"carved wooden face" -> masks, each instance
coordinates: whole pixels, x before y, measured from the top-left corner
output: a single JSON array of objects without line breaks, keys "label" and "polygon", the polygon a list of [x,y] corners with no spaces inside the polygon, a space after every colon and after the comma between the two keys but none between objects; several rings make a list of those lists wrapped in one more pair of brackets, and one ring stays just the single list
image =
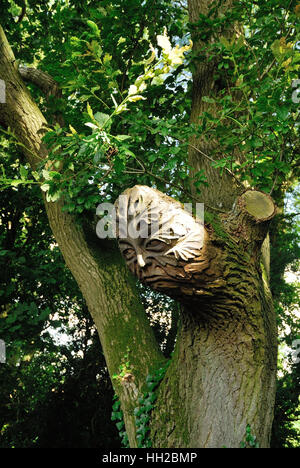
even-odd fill
[{"label": "carved wooden face", "polygon": [[156,289],[164,291],[176,288],[186,282],[186,275],[182,271],[183,265],[200,255],[203,244],[203,226],[198,223],[191,214],[184,210],[181,204],[157,190],[144,186],[136,186],[131,189],[126,190],[116,202],[117,235],[120,249],[130,270],[142,281]]}]

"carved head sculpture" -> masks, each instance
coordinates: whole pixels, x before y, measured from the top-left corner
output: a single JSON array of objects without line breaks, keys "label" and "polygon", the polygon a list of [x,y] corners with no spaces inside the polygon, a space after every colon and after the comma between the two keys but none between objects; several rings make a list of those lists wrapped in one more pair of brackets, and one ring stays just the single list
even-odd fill
[{"label": "carved head sculpture", "polygon": [[[205,319],[224,315],[224,298],[227,304],[225,308],[232,315],[236,301],[232,288],[228,291],[228,283],[239,288],[239,268],[253,267],[258,272],[262,242],[265,237],[269,223],[276,213],[276,208],[270,196],[256,190],[247,190],[236,200],[230,213],[218,219],[216,223],[204,225],[203,220],[198,221],[177,201],[157,190],[146,186],[136,186],[125,191],[115,203],[116,225],[116,234],[121,252],[130,270],[138,279],[154,289],[163,293],[195,308]],[[246,261],[251,252],[251,263]],[[240,292],[246,293],[243,285]],[[238,263],[239,267],[234,267]]]},{"label": "carved head sculpture", "polygon": [[189,212],[185,210],[182,204],[155,189],[145,186],[136,186],[125,191],[116,201],[116,216],[117,236],[121,252],[130,270],[143,282],[155,289],[164,292],[170,296],[179,298],[185,295],[201,294],[201,271],[209,266],[205,262],[202,254],[206,235],[203,222],[196,220]]}]

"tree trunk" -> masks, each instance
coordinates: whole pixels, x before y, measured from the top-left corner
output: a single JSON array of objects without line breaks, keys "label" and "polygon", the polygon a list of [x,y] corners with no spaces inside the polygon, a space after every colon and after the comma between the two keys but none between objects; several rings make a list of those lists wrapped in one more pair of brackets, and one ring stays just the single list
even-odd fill
[{"label": "tree trunk", "polygon": [[[226,292],[222,298],[215,297],[202,301],[197,312],[185,309],[182,314],[175,355],[160,390],[158,405],[152,428],[152,437],[157,447],[201,447],[205,448],[238,447],[244,438],[246,426],[249,424],[261,447],[268,447],[269,443],[272,423],[276,381],[276,323],[270,295],[266,284],[261,277],[257,263],[247,258],[242,251],[237,252],[233,248],[227,258],[227,268],[224,277],[226,284]],[[219,319],[214,318],[216,311],[219,311]],[[161,421],[165,423],[161,431]]]},{"label": "tree trunk", "polygon": [[[273,417],[273,398],[275,391],[276,350],[270,347],[270,341],[274,340],[274,324],[268,323],[266,316],[268,312],[267,307],[262,312],[259,295],[263,286],[252,279],[251,283],[247,282],[239,283],[240,287],[232,286],[234,293],[243,296],[244,301],[254,300],[251,307],[245,303],[244,317],[225,319],[217,325],[185,312],[182,317],[175,358],[169,370],[164,383],[160,390],[159,401],[156,414],[152,427],[152,438],[156,447],[165,447],[238,448],[245,437],[246,426],[249,424],[261,447],[268,447]],[[246,313],[254,313],[250,324]],[[162,431],[161,420],[164,424]]]},{"label": "tree trunk", "polygon": [[[230,210],[235,199],[241,192],[241,186],[237,184],[235,179],[225,171],[221,174],[219,169],[213,168],[210,159],[204,155],[210,156],[211,150],[216,150],[213,160],[223,157],[222,152],[222,148],[218,148],[217,142],[210,139],[208,140],[195,135],[190,138],[189,155],[190,164],[194,173],[203,170],[208,182],[208,187],[201,186],[201,201],[212,207],[225,211]],[[205,96],[212,96],[217,95],[219,91],[226,87],[227,83],[220,79],[216,79],[217,65],[216,60],[210,60],[207,44],[199,40],[197,36],[193,40],[193,52],[202,58],[200,60],[194,59],[194,65],[192,95],[192,102],[191,115],[190,119],[193,124],[199,124],[199,116],[206,111],[217,117],[219,111],[215,103],[207,103],[201,99]],[[207,15],[210,7],[214,2],[210,0],[206,2],[202,0],[188,0],[188,6],[190,23],[197,23],[200,14]],[[232,0],[227,0],[224,2],[220,2],[218,14],[221,14],[223,10],[230,7]],[[223,35],[232,35],[233,31],[230,30]],[[194,193],[196,188],[192,185],[191,189]]]}]

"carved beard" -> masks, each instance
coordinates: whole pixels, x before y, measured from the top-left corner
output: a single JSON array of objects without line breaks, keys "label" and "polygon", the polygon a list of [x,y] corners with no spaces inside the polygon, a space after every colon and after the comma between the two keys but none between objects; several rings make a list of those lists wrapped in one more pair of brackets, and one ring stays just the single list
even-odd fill
[{"label": "carved beard", "polygon": [[157,190],[144,186],[137,186],[127,190],[121,195],[126,196],[120,204],[120,198],[115,203],[117,211],[117,235],[121,252],[130,270],[143,282],[158,290],[164,291],[177,288],[187,280],[186,273],[182,271],[183,266],[190,260],[200,255],[203,244],[203,230],[201,225],[193,218],[191,214],[184,210],[181,204]]}]

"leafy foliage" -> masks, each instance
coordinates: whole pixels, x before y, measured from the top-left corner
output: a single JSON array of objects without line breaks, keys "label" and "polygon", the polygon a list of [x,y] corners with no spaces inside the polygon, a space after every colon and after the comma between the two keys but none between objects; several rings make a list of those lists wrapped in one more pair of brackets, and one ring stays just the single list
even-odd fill
[{"label": "leafy foliage", "polygon": [[119,436],[121,441],[122,447],[127,448],[129,448],[129,443],[127,434],[125,428],[125,424],[123,418],[123,413],[121,407],[121,403],[116,394],[115,394],[113,399],[114,401],[112,408],[111,420],[116,421],[116,425],[117,429],[119,432]]},{"label": "leafy foliage", "polygon": [[[271,193],[285,181],[299,175],[296,158],[298,149],[299,128],[297,121],[299,111],[294,86],[298,77],[300,59],[297,26],[298,11],[295,2],[263,2],[258,5],[247,1],[233,2],[233,7],[217,17],[218,2],[214,3],[207,16],[201,16],[198,22],[192,25],[195,40],[202,41],[203,47],[194,59],[194,67],[198,67],[208,60],[217,64],[213,78],[214,86],[210,95],[203,97],[204,109],[195,130],[205,142],[215,141],[209,157],[214,159],[213,166],[229,170],[241,181],[247,181],[249,185]],[[236,21],[243,25],[238,29]]]},{"label": "leafy foliage", "polygon": [[240,447],[241,448],[259,448],[259,445],[256,439],[256,436],[252,434],[251,427],[250,425],[247,425],[245,439],[241,442]]},{"label": "leafy foliage", "polygon": [[299,216],[298,212],[299,200],[299,188],[297,186],[286,194],[284,214],[278,217],[271,230],[271,287],[278,319],[279,331],[279,353],[277,391],[271,444],[272,448],[293,448],[298,446],[299,435],[300,431],[299,424],[299,365],[291,355],[291,349],[300,337],[299,308],[299,278],[292,282],[287,279],[291,275],[296,275],[299,270],[299,251],[300,247],[299,230]]},{"label": "leafy foliage", "polygon": [[[95,333],[89,343],[85,343],[86,337],[74,336],[73,341],[67,345],[59,344],[55,346],[51,340],[44,341],[44,350],[37,351],[30,356],[22,356],[17,367],[11,364],[0,366],[2,403],[0,414],[1,423],[0,434],[0,448],[108,448],[116,448],[120,446],[117,430],[110,424],[109,415],[113,392],[99,343]],[[86,324],[89,329],[93,329],[89,320]]]},{"label": "leafy foliage", "polygon": [[157,388],[164,377],[170,363],[170,361],[166,361],[168,362],[162,367],[155,371],[153,375],[149,374],[146,379],[146,385],[147,389],[144,393],[138,400],[139,406],[134,409],[136,428],[138,447],[141,448],[148,448],[152,446],[151,439],[150,441],[149,434],[150,429],[149,424],[151,415],[157,396],[156,392]]},{"label": "leafy foliage", "polygon": [[281,374],[278,380],[277,385],[276,401],[271,443],[271,448],[299,448],[299,440],[300,430],[299,423],[300,413],[299,402],[300,380],[300,365],[292,360],[290,355],[289,360],[289,369],[284,368],[281,362],[280,369]]}]

